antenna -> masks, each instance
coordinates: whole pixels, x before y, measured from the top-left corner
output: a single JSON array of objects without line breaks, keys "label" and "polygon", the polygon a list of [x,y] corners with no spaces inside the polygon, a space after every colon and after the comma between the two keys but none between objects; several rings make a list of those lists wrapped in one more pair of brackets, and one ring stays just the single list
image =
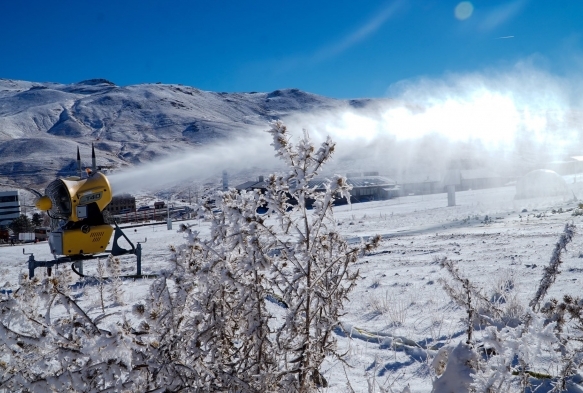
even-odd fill
[{"label": "antenna", "polygon": [[92,144],[92,173],[95,173],[97,169],[96,164],[96,159],[94,147],[93,142]]},{"label": "antenna", "polygon": [[79,147],[77,147],[77,171],[80,178],[82,174],[81,167],[81,160],[80,156]]}]

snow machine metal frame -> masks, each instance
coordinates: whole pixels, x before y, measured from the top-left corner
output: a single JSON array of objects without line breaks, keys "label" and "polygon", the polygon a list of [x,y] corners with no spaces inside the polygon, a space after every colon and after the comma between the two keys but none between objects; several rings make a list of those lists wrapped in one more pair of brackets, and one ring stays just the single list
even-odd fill
[{"label": "snow machine metal frame", "polygon": [[[112,249],[100,254],[81,255],[60,257],[49,261],[43,261],[35,260],[33,253],[26,253],[24,248],[22,253],[29,256],[28,263],[29,279],[35,278],[35,268],[46,267],[48,275],[51,276],[52,267],[66,263],[71,263],[72,270],[78,275],[82,277],[88,277],[84,274],[83,267],[83,261],[101,258],[105,258],[110,256],[135,255],[137,260],[136,263],[136,274],[132,275],[124,275],[119,277],[124,278],[152,278],[157,275],[143,275],[141,267],[142,248],[141,244],[147,242],[147,238],[142,242],[137,242],[137,247],[132,243],[119,226],[115,223],[114,235]],[[118,241],[122,236],[130,244],[131,249],[124,249],[118,245]]]}]

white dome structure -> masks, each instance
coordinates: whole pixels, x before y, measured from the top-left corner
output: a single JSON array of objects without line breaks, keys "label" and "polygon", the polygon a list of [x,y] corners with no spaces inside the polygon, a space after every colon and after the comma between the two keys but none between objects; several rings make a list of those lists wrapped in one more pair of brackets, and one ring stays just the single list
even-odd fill
[{"label": "white dome structure", "polygon": [[540,169],[528,173],[520,179],[518,181],[516,185],[516,194],[515,199],[528,199],[535,198],[558,197],[570,198],[571,194],[569,188],[563,178],[552,170]]}]

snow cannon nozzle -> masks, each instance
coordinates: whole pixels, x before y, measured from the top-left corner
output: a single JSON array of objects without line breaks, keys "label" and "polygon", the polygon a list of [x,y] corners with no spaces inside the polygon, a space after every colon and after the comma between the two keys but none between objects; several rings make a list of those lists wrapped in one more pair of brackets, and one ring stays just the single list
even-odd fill
[{"label": "snow cannon nozzle", "polygon": [[48,196],[44,195],[46,196],[41,196],[35,203],[35,205],[39,210],[46,211],[50,210],[52,207],[52,203],[51,199]]}]

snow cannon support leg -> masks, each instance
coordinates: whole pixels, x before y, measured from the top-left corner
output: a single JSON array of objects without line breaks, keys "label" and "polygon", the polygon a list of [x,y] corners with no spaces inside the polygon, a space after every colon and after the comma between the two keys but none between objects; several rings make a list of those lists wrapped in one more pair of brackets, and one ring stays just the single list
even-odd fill
[{"label": "snow cannon support leg", "polygon": [[79,273],[82,275],[84,274],[83,267],[83,260],[79,260],[75,262],[75,265]]},{"label": "snow cannon support leg", "polygon": [[36,266],[36,262],[33,254],[30,254],[29,257],[28,261],[29,279],[35,278],[34,277],[34,271]]},{"label": "snow cannon support leg", "polygon": [[52,271],[52,267],[64,262],[59,260],[47,261],[36,261],[33,254],[29,254],[28,265],[29,275],[29,279],[33,279],[35,275],[35,269],[41,267],[47,267],[47,275],[51,277]]},{"label": "snow cannon support leg", "polygon": [[[115,224],[114,238],[111,253],[114,256],[118,256],[128,254],[135,254],[135,248],[133,244],[117,224]],[[123,237],[124,237],[131,247],[131,250],[124,249],[118,245],[118,240]]]}]

